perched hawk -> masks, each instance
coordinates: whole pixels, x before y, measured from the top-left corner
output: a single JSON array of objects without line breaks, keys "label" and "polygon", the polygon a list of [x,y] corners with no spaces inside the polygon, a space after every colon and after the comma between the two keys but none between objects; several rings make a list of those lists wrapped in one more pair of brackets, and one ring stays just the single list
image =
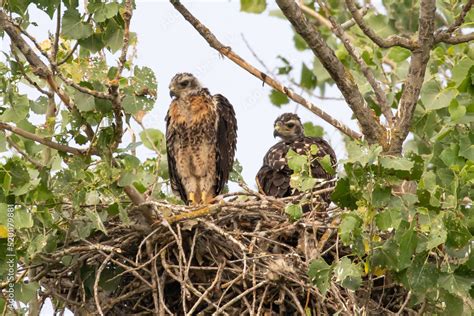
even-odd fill
[{"label": "perched hawk", "polygon": [[173,77],[169,86],[170,95],[173,99],[166,117],[166,137],[168,164],[171,184],[173,191],[178,194],[186,204],[208,204],[217,195],[221,193],[229,177],[229,173],[232,169],[236,147],[237,129],[237,124],[233,107],[225,97],[219,94],[211,95],[208,89],[202,87],[198,80],[191,73],[178,73]]},{"label": "perched hawk", "polygon": [[[290,186],[290,178],[293,172],[288,166],[286,156],[290,148],[297,153],[306,155],[310,153],[311,145],[317,145],[318,151],[312,160],[311,169],[312,177],[326,180],[333,179],[333,176],[327,173],[319,163],[317,158],[321,158],[326,155],[330,155],[331,164],[335,167],[337,162],[335,153],[328,143],[320,137],[306,137],[304,134],[304,129],[299,117],[295,114],[289,113],[285,113],[277,118],[274,125],[274,137],[279,136],[282,140],[270,148],[266,154],[263,161],[263,165],[259,171],[256,178],[259,189],[264,194],[276,197],[285,197],[293,195],[296,193]],[[331,194],[327,193],[322,195],[323,200],[329,203]],[[328,187],[332,184],[327,184],[322,187]]]}]

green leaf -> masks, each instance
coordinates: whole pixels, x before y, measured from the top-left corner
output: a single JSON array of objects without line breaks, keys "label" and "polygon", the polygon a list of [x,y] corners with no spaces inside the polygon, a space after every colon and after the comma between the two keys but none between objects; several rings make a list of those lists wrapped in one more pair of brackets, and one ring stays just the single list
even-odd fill
[{"label": "green leaf", "polygon": [[324,130],[321,126],[317,125],[315,125],[311,122],[306,122],[303,124],[304,130],[304,132],[305,136],[310,137],[322,137],[324,134]]},{"label": "green leaf", "polygon": [[0,131],[0,153],[3,152],[7,151],[7,145],[6,147],[7,142],[5,134],[3,131]]},{"label": "green leaf", "polygon": [[110,48],[111,52],[114,53],[120,49],[122,49],[121,48],[123,44],[123,29],[112,19],[107,22],[107,24],[103,39],[106,46]]},{"label": "green leaf", "polygon": [[90,36],[89,37],[78,40],[78,41],[81,46],[81,48],[83,48],[87,49],[93,53],[97,53],[99,51],[104,48],[105,44],[104,43],[102,34],[96,33],[95,33]]},{"label": "green leaf", "polygon": [[447,107],[449,106],[451,102],[456,96],[459,92],[454,88],[448,88],[442,89],[440,85],[436,80],[432,79],[423,85],[421,92],[421,100],[427,110],[435,110]]},{"label": "green leaf", "polygon": [[356,203],[357,199],[351,194],[350,183],[349,179],[347,178],[343,178],[339,179],[333,192],[331,196],[331,200],[341,207],[346,207],[350,209],[354,209],[357,207]]},{"label": "green leaf", "polygon": [[433,264],[426,261],[426,255],[420,254],[413,262],[408,268],[407,273],[407,277],[409,286],[414,292],[414,294],[424,294],[429,289],[435,288],[438,280],[439,274],[436,268]]},{"label": "green leaf", "polygon": [[133,172],[129,171],[123,171],[117,183],[118,186],[123,187],[127,186],[132,184],[135,179],[135,176]]},{"label": "green leaf", "polygon": [[93,3],[89,4],[88,9],[89,7],[89,11],[94,13],[94,20],[99,23],[106,21],[107,19],[111,19],[113,17],[118,14],[119,7],[118,3],[114,2],[108,3],[102,3],[98,2],[100,3]]},{"label": "green leaf", "polygon": [[328,155],[323,156],[325,157],[319,158],[318,157],[318,161],[322,167],[328,174],[333,175],[335,174],[335,171],[332,165],[330,156]]},{"label": "green leaf", "polygon": [[289,99],[285,94],[281,92],[276,90],[272,90],[270,94],[270,100],[272,103],[273,104],[277,106],[280,106],[284,104],[288,104],[289,103]]},{"label": "green leaf", "polygon": [[23,303],[29,303],[33,301],[37,296],[37,292],[39,288],[39,284],[36,282],[30,282],[26,283],[16,283],[15,286],[15,299]]},{"label": "green leaf", "polygon": [[15,227],[16,229],[29,228],[33,227],[33,219],[31,213],[26,210],[27,209],[21,208],[15,208],[14,215],[14,219]]},{"label": "green leaf", "polygon": [[75,91],[74,94],[74,102],[77,108],[82,112],[86,112],[91,111],[95,109],[95,100],[93,96],[79,91]]},{"label": "green leaf", "polygon": [[285,207],[285,213],[289,215],[290,219],[291,219],[294,221],[300,219],[303,214],[302,206],[299,204],[290,204]]},{"label": "green leaf", "polygon": [[10,173],[5,173],[3,181],[3,188],[4,192],[8,194],[10,190],[11,186],[12,177],[11,177]]},{"label": "green leaf", "polygon": [[139,102],[138,98],[134,95],[126,95],[123,100],[122,102],[122,106],[125,112],[132,115],[143,109],[143,103]]},{"label": "green leaf", "polygon": [[161,153],[165,153],[165,137],[163,133],[159,130],[157,129],[149,128],[140,132],[140,138],[146,148],[153,150],[157,150]]},{"label": "green leaf", "polygon": [[460,248],[465,246],[469,243],[472,238],[472,236],[468,229],[463,222],[452,213],[447,213],[444,219],[444,223],[447,230],[446,246],[456,248]]},{"label": "green leaf", "polygon": [[78,11],[74,9],[69,9],[63,14],[62,27],[62,33],[66,38],[77,39],[87,38],[93,34],[93,30],[91,25],[83,21]]},{"label": "green leaf", "polygon": [[309,48],[306,42],[303,38],[302,36],[295,32],[293,39],[295,47],[298,51],[303,51]]},{"label": "green leaf", "polygon": [[396,209],[392,209],[390,210],[386,210],[379,213],[375,216],[375,220],[377,227],[381,230],[387,230],[392,228],[395,229],[398,227],[402,218],[400,211],[400,210]]},{"label": "green leaf", "polygon": [[469,135],[464,135],[460,136],[459,145],[460,143],[459,155],[469,160],[474,161],[474,133],[471,132]]},{"label": "green leaf", "polygon": [[135,91],[139,91],[144,89],[146,88],[150,90],[156,91],[157,87],[157,84],[156,77],[152,69],[148,67],[141,67],[135,66],[134,71],[133,83]]},{"label": "green leaf", "polygon": [[388,53],[388,58],[398,63],[403,61],[407,59],[407,58],[411,56],[411,51],[405,48],[404,48],[397,46],[390,48],[390,49]]},{"label": "green leaf", "polygon": [[354,239],[355,241],[355,237],[361,235],[362,223],[363,223],[361,218],[353,213],[344,214],[342,218],[341,222],[338,228],[341,240],[345,245],[349,245]]},{"label": "green leaf", "polygon": [[388,169],[407,171],[409,171],[413,168],[414,164],[414,162],[408,160],[408,159],[400,157],[384,156],[380,156],[379,159],[381,166]]},{"label": "green leaf", "polygon": [[258,14],[263,12],[266,8],[266,0],[241,0],[240,3],[240,10],[244,12],[252,13],[256,13]]},{"label": "green leaf", "polygon": [[44,96],[40,96],[36,101],[30,101],[30,106],[33,112],[37,114],[45,114],[47,110],[48,104],[48,98]]},{"label": "green leaf", "polygon": [[398,257],[399,263],[399,269],[401,270],[406,268],[410,265],[412,257],[415,252],[417,245],[417,238],[416,233],[411,227],[400,237],[400,252]]},{"label": "green leaf", "polygon": [[300,86],[309,90],[314,90],[317,84],[317,79],[315,75],[312,70],[307,67],[305,63],[302,63],[302,69],[301,73]]},{"label": "green leaf", "polygon": [[463,118],[465,116],[466,112],[466,107],[459,104],[456,99],[453,99],[448,108],[452,121],[456,122]]},{"label": "green leaf", "polygon": [[29,100],[26,95],[18,95],[14,94],[11,99],[10,106],[0,117],[0,120],[4,121],[17,123],[26,118],[28,114],[29,108],[29,104],[30,106]]},{"label": "green leaf", "polygon": [[317,286],[323,296],[325,294],[329,288],[330,274],[333,268],[325,262],[323,258],[319,259],[312,260],[309,266],[308,273],[311,282]]},{"label": "green leaf", "polygon": [[336,277],[336,282],[340,283],[342,287],[352,290],[357,290],[362,283],[362,272],[360,268],[356,264],[352,263],[350,259],[346,257],[342,257],[336,265],[334,269],[334,274]]},{"label": "green leaf", "polygon": [[474,60],[468,57],[464,57],[466,58],[463,58],[458,62],[456,64],[452,69],[452,73],[451,80],[455,82],[457,86],[458,86],[465,80],[469,73],[470,68],[474,65]]},{"label": "green leaf", "polygon": [[306,164],[307,166],[308,161],[308,157],[304,155],[300,155],[290,149],[287,154],[286,158],[287,158],[289,168],[294,171],[296,172],[300,172],[305,169]]}]

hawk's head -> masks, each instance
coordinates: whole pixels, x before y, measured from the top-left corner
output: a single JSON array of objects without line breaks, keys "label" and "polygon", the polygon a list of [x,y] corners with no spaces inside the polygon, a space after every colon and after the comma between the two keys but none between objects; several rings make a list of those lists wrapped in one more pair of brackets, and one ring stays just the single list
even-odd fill
[{"label": "hawk's head", "polygon": [[197,78],[193,75],[189,73],[177,73],[172,79],[169,86],[170,92],[170,96],[175,98],[179,98],[188,94],[199,91],[202,87]]},{"label": "hawk's head", "polygon": [[281,137],[283,141],[292,141],[304,136],[304,129],[300,119],[297,114],[289,113],[284,113],[275,120],[274,127],[274,137]]}]

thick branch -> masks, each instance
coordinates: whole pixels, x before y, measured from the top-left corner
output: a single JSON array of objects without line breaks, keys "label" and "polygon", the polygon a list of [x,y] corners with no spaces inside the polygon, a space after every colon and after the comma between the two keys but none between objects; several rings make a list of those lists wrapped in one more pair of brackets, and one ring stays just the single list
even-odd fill
[{"label": "thick branch", "polygon": [[363,31],[365,35],[371,39],[377,45],[382,48],[389,48],[395,46],[400,46],[412,50],[416,48],[416,43],[409,39],[395,35],[392,35],[385,39],[376,34],[376,32],[367,25],[364,20],[363,17],[357,8],[354,0],[346,0],[346,5],[351,13],[351,14],[361,30]]},{"label": "thick branch", "polygon": [[283,93],[296,102],[302,105],[321,118],[338,129],[345,134],[353,138],[357,139],[361,137],[361,135],[348,127],[341,122],[335,119],[321,109],[304,98],[300,95],[295,93],[291,90],[276,80],[270,77],[247,62],[238,55],[232,51],[230,47],[224,46],[215,36],[211,31],[198,20],[177,0],[172,0],[170,1],[173,5],[183,16],[201,35],[209,44],[213,48],[217,50],[242,68],[263,81],[275,89]]},{"label": "thick branch", "polygon": [[320,34],[308,21],[294,0],[277,0],[277,3],[282,11],[295,28],[295,29],[303,38],[324,67],[329,73],[341,92],[349,106],[360,123],[362,131],[369,143],[377,143],[379,139],[384,133],[384,129],[380,124],[375,114],[372,110],[368,108],[351,74],[336,56],[334,52],[327,44]]},{"label": "thick branch", "polygon": [[[87,150],[80,149],[61,144],[52,141],[44,138],[37,135],[3,122],[0,122],[0,130],[7,130],[18,135],[23,137],[34,141],[59,151],[64,152],[70,153],[76,155],[81,155],[86,154]],[[96,154],[95,151],[91,154]]]},{"label": "thick branch", "polygon": [[411,121],[420,93],[421,88],[423,84],[426,69],[430,56],[430,51],[434,43],[434,26],[436,6],[435,0],[421,0],[420,7],[418,37],[419,47],[412,54],[408,75],[405,81],[397,115],[396,126],[391,135],[392,139],[387,141],[390,143],[389,153],[397,154],[401,153],[403,143],[409,132]]}]

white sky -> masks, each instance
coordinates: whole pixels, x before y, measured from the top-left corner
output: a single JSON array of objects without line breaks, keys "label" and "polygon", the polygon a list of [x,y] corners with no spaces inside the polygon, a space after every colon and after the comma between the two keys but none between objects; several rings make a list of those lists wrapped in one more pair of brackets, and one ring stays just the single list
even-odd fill
[{"label": "white sky", "polygon": [[[243,177],[254,188],[254,177],[260,167],[264,154],[276,141],[273,137],[273,122],[280,113],[297,111],[303,121],[310,121],[325,128],[327,140],[333,145],[339,158],[344,157],[344,147],[342,143],[340,133],[307,110],[291,102],[279,109],[271,104],[268,97],[271,89],[267,86],[262,86],[262,82],[228,60],[220,57],[181,15],[166,1],[150,1],[138,0],[132,21],[132,30],[138,34],[137,58],[135,64],[152,68],[157,76],[158,86],[158,99],[154,109],[145,117],[144,125],[149,128],[157,128],[164,131],[164,119],[170,100],[168,86],[170,80],[176,72],[190,72],[196,75],[204,86],[208,87],[212,93],[220,93],[227,97],[233,105],[238,118],[238,148],[236,156],[243,166]],[[234,51],[256,67],[261,68],[241,38],[242,33],[261,59],[272,69],[281,65],[276,55],[285,56],[298,70],[303,60],[311,66],[313,58],[310,52],[297,52],[293,44],[293,33],[288,21],[269,16],[265,13],[260,15],[248,14],[239,12],[239,1],[183,1],[190,11],[218,37],[226,45],[231,46]],[[358,131],[357,123],[350,119],[351,113],[345,102],[311,99],[311,101],[336,118]],[[36,21],[40,27],[33,31],[39,41],[46,39],[47,30],[53,29],[54,25],[46,15],[36,10],[31,10],[31,20]],[[153,157],[154,153],[143,148],[138,151],[139,158]],[[328,96],[340,96],[334,87],[326,90]],[[50,304],[44,308],[42,315],[52,315],[52,310]],[[273,2],[270,7],[277,8]],[[126,138],[123,144],[129,144]]]}]

